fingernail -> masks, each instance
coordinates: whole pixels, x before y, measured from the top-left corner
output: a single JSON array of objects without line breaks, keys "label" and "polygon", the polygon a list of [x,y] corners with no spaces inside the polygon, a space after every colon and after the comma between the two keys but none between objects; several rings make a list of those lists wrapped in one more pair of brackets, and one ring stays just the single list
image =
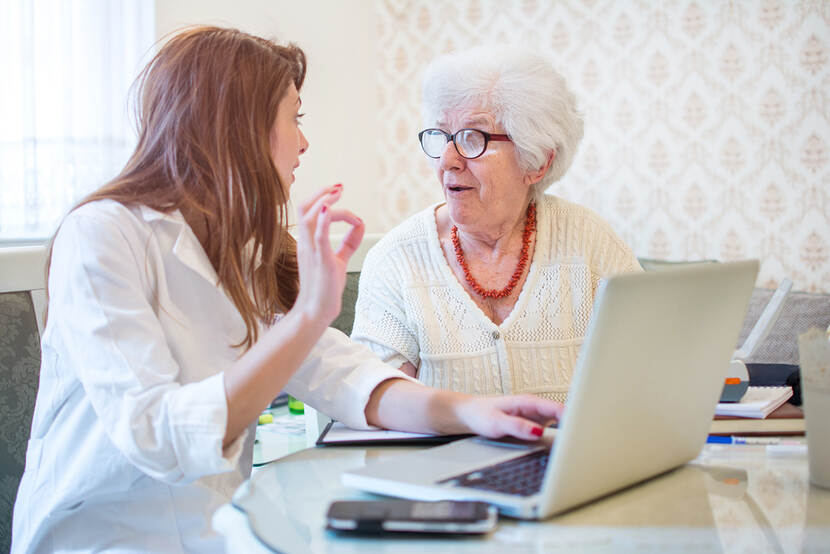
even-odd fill
[{"label": "fingernail", "polygon": [[542,436],[543,432],[543,429],[540,427],[534,427],[531,431],[533,435],[537,436],[538,437]]},{"label": "fingernail", "polygon": [[327,212],[328,207],[324,205],[321,210],[321,214],[322,212],[323,214]]},{"label": "fingernail", "polygon": [[340,183],[338,183],[334,185],[334,187],[339,189],[343,187],[344,186]]}]

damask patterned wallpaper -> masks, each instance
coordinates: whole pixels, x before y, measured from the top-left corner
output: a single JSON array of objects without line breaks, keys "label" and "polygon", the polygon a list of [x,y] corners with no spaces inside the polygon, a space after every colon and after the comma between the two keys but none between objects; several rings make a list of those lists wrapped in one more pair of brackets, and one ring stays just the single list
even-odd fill
[{"label": "damask patterned wallpaper", "polygon": [[825,0],[700,0],[661,2],[649,0],[375,0],[378,56],[378,150],[382,228],[389,229],[405,217],[442,198],[440,187],[416,141],[421,126],[419,102],[421,77],[425,65],[437,54],[485,41],[523,43],[539,49],[552,59],[577,95],[586,120],[586,134],[571,170],[549,191],[593,208],[607,219],[638,255],[678,260],[710,258],[728,260],[756,257],[762,261],[759,285],[774,287],[783,276],[792,278],[797,290],[830,292],[830,3]]}]

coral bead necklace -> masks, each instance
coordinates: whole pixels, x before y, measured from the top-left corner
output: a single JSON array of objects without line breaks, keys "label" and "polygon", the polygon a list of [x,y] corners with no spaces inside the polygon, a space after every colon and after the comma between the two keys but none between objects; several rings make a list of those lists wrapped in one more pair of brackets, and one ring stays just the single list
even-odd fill
[{"label": "coral bead necklace", "polygon": [[451,230],[451,237],[455,252],[456,258],[464,273],[466,282],[478,295],[487,298],[503,298],[509,296],[521,278],[528,261],[528,254],[531,238],[536,229],[536,212],[535,203],[531,202],[527,208],[525,225],[522,236],[522,247],[518,264],[507,285],[502,289],[484,289],[475,279],[472,275],[464,255],[458,234],[458,228],[454,224]]}]

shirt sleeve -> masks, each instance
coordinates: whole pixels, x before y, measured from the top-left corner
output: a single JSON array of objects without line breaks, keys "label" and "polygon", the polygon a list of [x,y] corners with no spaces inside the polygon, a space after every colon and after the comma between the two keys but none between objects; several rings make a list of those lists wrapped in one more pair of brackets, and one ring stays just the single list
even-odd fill
[{"label": "shirt sleeve", "polygon": [[[387,255],[384,262],[380,262],[384,256],[379,244],[366,256],[360,276],[358,297],[355,308],[355,318],[351,335],[352,339],[365,345],[385,362],[397,369],[407,361],[417,368],[420,364],[420,350],[416,331],[410,323],[407,313],[398,272],[393,261]],[[380,266],[385,271],[379,271]]]},{"label": "shirt sleeve", "polygon": [[60,364],[74,373],[105,432],[117,450],[142,472],[153,478],[170,483],[186,483],[207,475],[230,471],[237,464],[247,431],[226,448],[222,445],[227,421],[223,373],[206,368],[204,380],[187,384],[179,383],[179,367],[172,354],[156,311],[165,308],[153,304],[153,257],[148,255],[149,236],[139,234],[130,222],[107,214],[83,215],[73,211],[63,223],[54,243],[50,272],[49,332],[63,344],[67,359]]},{"label": "shirt sleeve", "polygon": [[308,357],[285,387],[288,393],[306,402],[319,411],[355,429],[369,429],[365,416],[365,408],[374,389],[382,382],[394,378],[405,379],[414,383],[420,383],[382,361],[364,345],[356,343],[336,328],[328,328],[313,349]]}]

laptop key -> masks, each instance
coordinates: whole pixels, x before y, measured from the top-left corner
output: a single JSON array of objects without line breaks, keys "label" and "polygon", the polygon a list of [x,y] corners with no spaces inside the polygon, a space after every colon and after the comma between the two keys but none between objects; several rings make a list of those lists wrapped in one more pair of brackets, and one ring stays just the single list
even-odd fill
[{"label": "laptop key", "polygon": [[455,486],[473,488],[522,496],[529,496],[540,492],[550,454],[550,450],[540,450],[511,460],[445,479],[439,483],[449,483]]}]

